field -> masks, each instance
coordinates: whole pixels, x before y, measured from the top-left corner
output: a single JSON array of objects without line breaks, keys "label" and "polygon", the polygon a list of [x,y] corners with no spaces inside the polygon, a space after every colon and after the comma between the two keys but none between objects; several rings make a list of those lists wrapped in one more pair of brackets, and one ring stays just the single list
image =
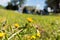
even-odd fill
[{"label": "field", "polygon": [[45,15],[46,16],[37,15],[25,14],[21,14],[15,11],[8,10],[0,9],[0,40],[60,40],[60,16],[48,15],[49,16]]}]

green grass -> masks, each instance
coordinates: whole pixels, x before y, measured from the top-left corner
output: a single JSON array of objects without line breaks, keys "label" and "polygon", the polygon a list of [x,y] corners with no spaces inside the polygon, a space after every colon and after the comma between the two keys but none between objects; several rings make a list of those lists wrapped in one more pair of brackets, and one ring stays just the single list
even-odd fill
[{"label": "green grass", "polygon": [[[11,40],[29,40],[30,39],[23,36],[26,36],[26,35],[29,36],[30,35],[31,36],[31,35],[35,35],[37,32],[36,32],[36,28],[34,27],[37,26],[39,31],[40,31],[41,34],[41,37],[36,37],[36,39],[32,39],[32,40],[60,40],[60,16],[53,16],[53,15],[51,16],[51,15],[49,15],[47,16],[46,14],[45,16],[41,16],[42,15],[20,14],[20,13],[14,11],[11,11],[11,10],[4,10],[4,9],[0,9],[0,19],[2,19],[2,20],[0,20],[0,30],[1,30],[1,32],[5,32],[6,34],[5,37],[1,38],[1,40],[8,40],[9,37],[21,29],[14,28],[13,24],[18,23],[20,26],[19,28],[21,27],[25,27],[25,24],[28,23],[27,18],[32,18],[33,19],[33,22],[29,24],[28,24],[28,27],[21,32],[17,34],[13,38],[11,38]],[[4,27],[3,27],[4,22],[6,21],[5,26],[7,26],[7,28],[6,29],[2,30]],[[5,20],[5,18],[7,19]],[[32,27],[30,27],[31,25]],[[35,26],[32,25],[35,25]],[[2,22],[1,21],[2,21]],[[14,28],[14,29],[13,28]],[[31,32],[32,31],[32,32]]]}]

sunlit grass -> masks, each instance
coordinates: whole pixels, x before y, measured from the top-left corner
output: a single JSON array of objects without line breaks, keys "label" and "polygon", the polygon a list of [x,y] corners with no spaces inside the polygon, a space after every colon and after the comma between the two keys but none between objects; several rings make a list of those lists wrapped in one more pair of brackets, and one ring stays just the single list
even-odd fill
[{"label": "sunlit grass", "polygon": [[[4,32],[7,34],[2,38],[0,39],[3,40],[8,40],[9,36],[10,37],[15,33],[22,29],[25,29],[21,32],[20,32],[17,34],[12,38],[9,40],[41,40],[39,39],[44,40],[60,40],[60,16],[56,16],[50,15],[46,16],[48,15],[43,16],[39,15],[35,15],[27,14],[21,14],[15,11],[8,10],[0,9],[0,32]],[[40,32],[40,37],[37,37],[36,34],[37,34],[37,30],[41,31]],[[32,18],[30,19],[34,21],[30,23],[29,23],[27,19],[28,18]],[[18,26],[20,26],[16,28],[15,25],[16,27],[16,25],[13,24],[16,24],[17,22],[17,27]],[[27,27],[26,25],[27,23]],[[30,20],[29,19],[29,21],[30,21]],[[26,27],[28,28],[25,28]],[[38,36],[39,36],[39,35],[38,34]],[[33,36],[33,37],[32,38],[32,36]]]}]

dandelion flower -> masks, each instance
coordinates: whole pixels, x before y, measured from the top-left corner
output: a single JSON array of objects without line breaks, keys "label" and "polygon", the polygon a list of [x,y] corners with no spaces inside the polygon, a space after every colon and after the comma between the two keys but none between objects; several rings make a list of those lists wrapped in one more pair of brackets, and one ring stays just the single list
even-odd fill
[{"label": "dandelion flower", "polygon": [[33,21],[32,18],[27,18],[28,22],[32,22]]},{"label": "dandelion flower", "polygon": [[36,36],[33,35],[31,38],[32,39],[36,39]]},{"label": "dandelion flower", "polygon": [[41,35],[39,31],[37,29],[37,36],[40,37],[41,37]]},{"label": "dandelion flower", "polygon": [[0,37],[1,37],[5,36],[5,33],[0,33]]},{"label": "dandelion flower", "polygon": [[19,26],[19,24],[15,24],[15,27],[18,28]]}]

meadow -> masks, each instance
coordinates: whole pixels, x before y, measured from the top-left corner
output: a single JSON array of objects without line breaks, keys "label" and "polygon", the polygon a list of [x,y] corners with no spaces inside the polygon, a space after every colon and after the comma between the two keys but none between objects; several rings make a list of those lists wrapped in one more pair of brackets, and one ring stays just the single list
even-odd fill
[{"label": "meadow", "polygon": [[39,15],[25,14],[21,14],[15,11],[8,10],[2,9],[0,9],[0,40],[60,40],[60,16],[52,15]]}]

